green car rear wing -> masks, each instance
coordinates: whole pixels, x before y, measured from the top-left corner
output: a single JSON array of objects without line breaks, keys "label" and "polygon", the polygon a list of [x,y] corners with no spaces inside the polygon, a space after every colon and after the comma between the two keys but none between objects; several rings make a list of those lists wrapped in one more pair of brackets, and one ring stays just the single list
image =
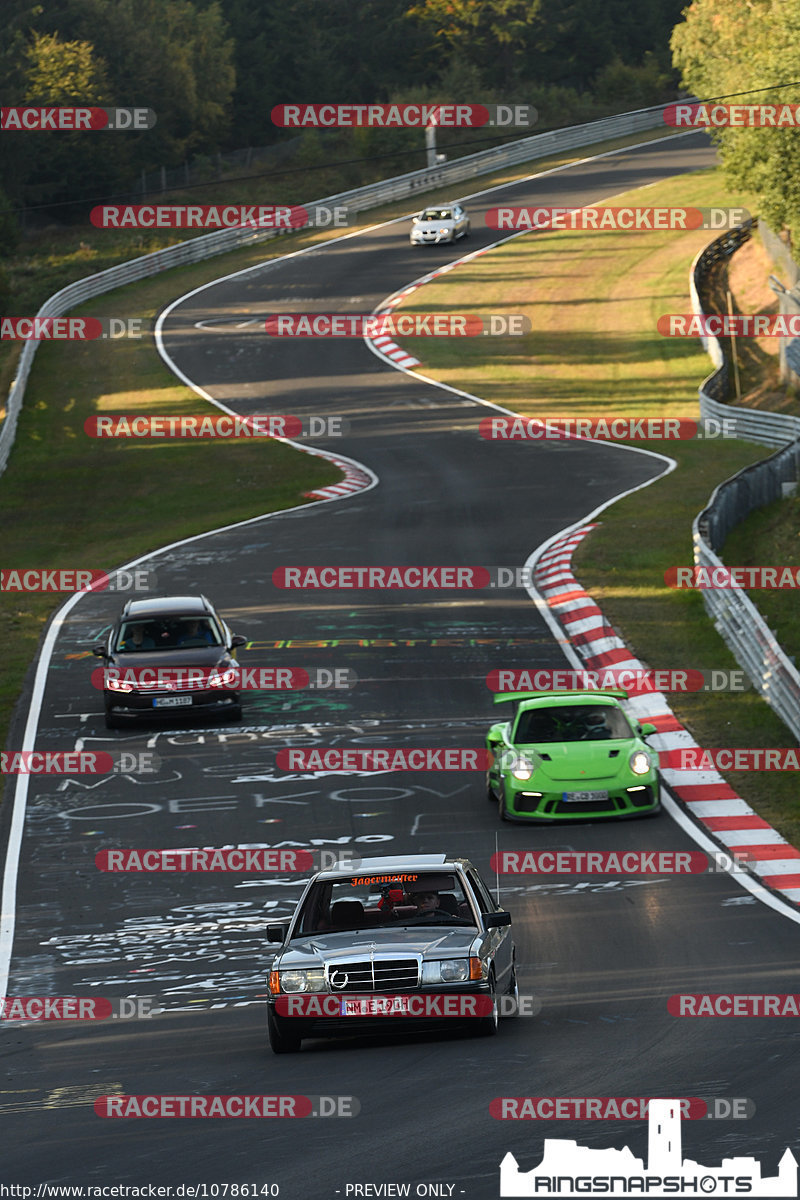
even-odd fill
[{"label": "green car rear wing", "polygon": [[513,702],[518,703],[525,700],[546,697],[550,698],[564,696],[573,696],[612,697],[622,699],[628,699],[628,692],[623,689],[605,689],[596,691],[588,691],[584,689],[566,690],[517,692],[502,693],[495,696],[493,701],[495,704],[507,702]]}]

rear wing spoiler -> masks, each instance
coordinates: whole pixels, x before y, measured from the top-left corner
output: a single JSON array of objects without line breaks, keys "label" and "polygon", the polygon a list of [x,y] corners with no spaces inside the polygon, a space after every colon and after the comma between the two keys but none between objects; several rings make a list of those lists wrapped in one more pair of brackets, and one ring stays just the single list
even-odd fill
[{"label": "rear wing spoiler", "polygon": [[573,689],[571,690],[535,691],[523,692],[513,692],[497,694],[494,698],[493,704],[509,702],[518,703],[525,700],[546,697],[571,696],[584,696],[588,695],[600,697],[609,696],[621,699],[628,699],[628,692],[623,689],[605,689],[596,691],[585,689]]}]

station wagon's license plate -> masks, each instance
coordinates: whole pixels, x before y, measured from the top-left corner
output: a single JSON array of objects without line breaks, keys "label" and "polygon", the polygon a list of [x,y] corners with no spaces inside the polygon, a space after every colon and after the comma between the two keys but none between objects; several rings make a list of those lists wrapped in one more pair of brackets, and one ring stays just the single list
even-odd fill
[{"label": "station wagon's license plate", "polygon": [[597,800],[608,800],[609,794],[607,790],[599,790],[597,791],[582,791],[562,792],[562,798],[564,802],[573,803],[591,802]]},{"label": "station wagon's license plate", "polygon": [[402,1015],[407,1014],[409,1010],[408,1003],[409,997],[396,995],[391,997],[373,996],[360,996],[341,999],[341,1014],[345,1016],[358,1016],[362,1017]]},{"label": "station wagon's license plate", "polygon": [[176,707],[191,706],[193,701],[191,696],[166,696],[164,697],[155,697],[152,704],[156,707]]}]

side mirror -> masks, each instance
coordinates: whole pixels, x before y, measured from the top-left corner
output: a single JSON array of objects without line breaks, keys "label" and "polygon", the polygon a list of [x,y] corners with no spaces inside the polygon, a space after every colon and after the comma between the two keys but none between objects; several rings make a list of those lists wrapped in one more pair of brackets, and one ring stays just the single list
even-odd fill
[{"label": "side mirror", "polygon": [[97,657],[106,658],[106,648],[104,643],[95,645],[92,649],[92,654]]},{"label": "side mirror", "polygon": [[266,940],[271,943],[284,943],[288,925],[277,923],[269,923],[266,928]]},{"label": "side mirror", "polygon": [[241,635],[234,635],[231,639],[230,648],[237,648],[246,645],[249,639]]},{"label": "side mirror", "polygon": [[510,926],[512,922],[511,914],[507,911],[501,911],[492,913],[486,914],[484,918],[484,924],[487,929]]},{"label": "side mirror", "polygon": [[657,732],[656,726],[651,723],[646,723],[639,726],[639,731],[644,737]]}]

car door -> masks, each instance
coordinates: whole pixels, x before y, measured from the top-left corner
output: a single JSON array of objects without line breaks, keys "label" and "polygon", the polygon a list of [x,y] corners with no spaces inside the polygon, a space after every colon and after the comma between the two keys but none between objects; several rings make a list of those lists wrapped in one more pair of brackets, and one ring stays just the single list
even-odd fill
[{"label": "car door", "polygon": [[[510,925],[487,930],[486,934],[491,946],[491,956],[494,962],[496,983],[498,994],[503,994],[509,989],[513,962],[513,942],[512,929]],[[503,910],[494,899],[474,867],[469,867],[465,873],[482,916]]]}]

